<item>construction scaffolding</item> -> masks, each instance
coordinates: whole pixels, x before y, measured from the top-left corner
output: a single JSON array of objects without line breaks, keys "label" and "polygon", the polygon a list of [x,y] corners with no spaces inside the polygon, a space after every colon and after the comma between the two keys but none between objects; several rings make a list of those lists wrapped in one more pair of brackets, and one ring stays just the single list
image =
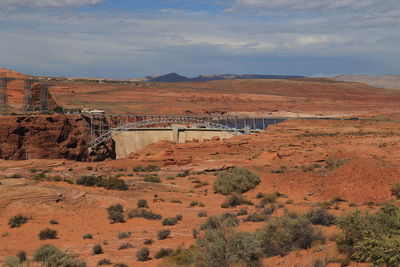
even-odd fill
[{"label": "construction scaffolding", "polygon": [[16,80],[13,78],[0,78],[0,114],[7,114],[8,112],[9,105],[8,100],[8,83],[13,80]]},{"label": "construction scaffolding", "polygon": [[49,105],[48,101],[49,97],[49,90],[48,90],[51,85],[47,84],[42,84],[40,87],[40,111],[41,113],[45,113],[49,111]]},{"label": "construction scaffolding", "polygon": [[25,80],[24,91],[24,108],[25,112],[31,111],[32,109],[32,87],[34,83],[40,81],[36,79],[27,79]]}]

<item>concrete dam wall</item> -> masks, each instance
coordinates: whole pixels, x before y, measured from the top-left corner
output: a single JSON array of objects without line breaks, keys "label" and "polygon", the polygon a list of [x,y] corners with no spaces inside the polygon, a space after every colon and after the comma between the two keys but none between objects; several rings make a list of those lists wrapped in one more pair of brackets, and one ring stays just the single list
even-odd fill
[{"label": "concrete dam wall", "polygon": [[233,137],[233,133],[213,129],[195,128],[178,128],[173,126],[172,128],[142,128],[121,132],[113,137],[115,144],[116,159],[120,159],[126,157],[133,152],[137,152],[146,146],[162,140],[167,140],[182,143],[196,139],[202,141],[217,136],[223,139],[227,139]]}]

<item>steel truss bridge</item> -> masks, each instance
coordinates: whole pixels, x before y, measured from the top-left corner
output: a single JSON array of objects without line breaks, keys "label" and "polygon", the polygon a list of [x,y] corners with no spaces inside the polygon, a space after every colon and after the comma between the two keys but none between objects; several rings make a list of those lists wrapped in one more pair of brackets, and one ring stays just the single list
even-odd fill
[{"label": "steel truss bridge", "polygon": [[172,124],[185,125],[188,127],[202,129],[200,128],[229,132],[235,135],[247,133],[250,134],[264,129],[269,125],[276,124],[286,120],[286,118],[273,118],[269,117],[261,118],[257,117],[207,116],[161,115],[143,115],[121,114],[90,114],[90,122],[91,140],[89,144],[90,149],[93,150],[101,144],[119,134],[123,132],[147,127],[156,126],[170,127]]}]

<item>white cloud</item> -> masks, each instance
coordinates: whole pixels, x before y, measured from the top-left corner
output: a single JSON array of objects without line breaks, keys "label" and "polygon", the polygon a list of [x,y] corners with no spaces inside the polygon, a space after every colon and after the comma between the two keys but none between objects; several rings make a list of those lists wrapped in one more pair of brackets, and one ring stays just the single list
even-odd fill
[{"label": "white cloud", "polygon": [[258,11],[277,12],[281,12],[285,13],[290,12],[316,12],[343,11],[363,11],[367,10],[377,12],[388,11],[400,7],[400,1],[396,0],[227,0],[226,3],[231,6],[231,7],[226,10],[231,12],[238,11],[245,9],[253,9]]},{"label": "white cloud", "polygon": [[24,8],[28,7],[49,8],[73,7],[79,6],[94,5],[106,1],[104,0],[0,0],[0,8],[3,9],[11,9],[24,7]]},{"label": "white cloud", "polygon": [[[168,10],[148,13],[115,11],[88,11],[42,9],[20,10],[13,12],[4,12],[0,11],[0,52],[1,65],[12,66],[16,64],[27,66],[31,69],[43,73],[54,73],[73,75],[105,75],[110,72],[132,72],[132,77],[178,70],[171,67],[180,66],[185,71],[191,68],[193,72],[202,64],[208,73],[210,66],[220,68],[224,73],[235,68],[235,63],[226,63],[238,58],[259,59],[269,57],[315,58],[320,57],[377,57],[386,62],[399,60],[400,50],[399,28],[400,19],[399,8],[388,11],[383,15],[372,12],[360,12],[345,15],[341,13],[310,16],[297,16],[292,17],[276,14],[267,17],[241,16],[234,14],[221,14],[217,16],[211,13],[191,12]],[[247,2],[247,7],[269,3],[282,4],[293,3],[293,0],[270,1],[246,0],[236,0],[237,4]],[[38,0],[33,2],[49,7],[52,1]],[[60,0],[59,3],[72,5],[79,2],[74,0]],[[99,0],[85,1],[81,0],[79,4],[95,3]],[[400,64],[394,63],[393,68],[400,70]],[[318,70],[319,72],[326,71],[338,72],[338,70]],[[23,0],[13,0],[21,4]]]}]

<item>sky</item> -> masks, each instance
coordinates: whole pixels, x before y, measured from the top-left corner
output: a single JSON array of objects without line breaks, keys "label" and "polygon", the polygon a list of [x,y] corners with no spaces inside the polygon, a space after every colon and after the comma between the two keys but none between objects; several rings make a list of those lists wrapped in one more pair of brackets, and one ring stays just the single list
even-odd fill
[{"label": "sky", "polygon": [[0,67],[10,68],[27,74],[56,76],[85,77],[130,78],[158,75],[174,72],[187,76],[196,76],[202,74],[271,74],[317,76],[332,76],[342,74],[360,74],[367,75],[400,74],[400,0],[395,0],[0,0]]}]

